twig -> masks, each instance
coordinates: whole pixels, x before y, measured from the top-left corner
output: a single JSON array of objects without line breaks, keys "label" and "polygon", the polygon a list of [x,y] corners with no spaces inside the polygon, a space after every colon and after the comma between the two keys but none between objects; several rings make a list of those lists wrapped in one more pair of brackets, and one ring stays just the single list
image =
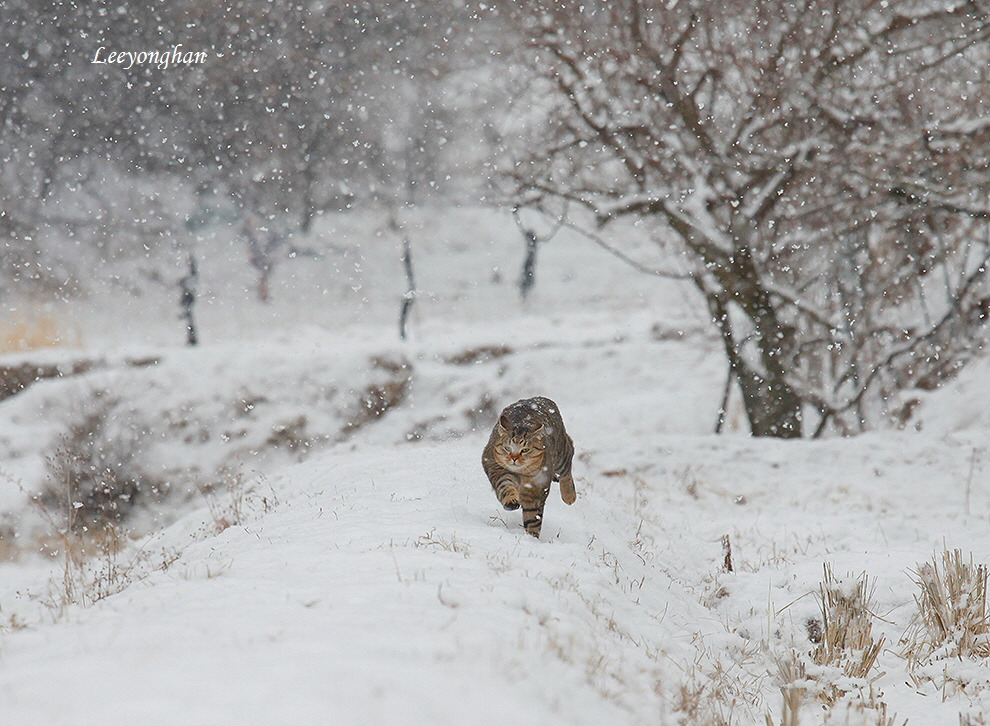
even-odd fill
[{"label": "twig", "polygon": [[688,281],[694,281],[697,276],[693,273],[678,273],[650,268],[640,263],[609,244],[598,235],[588,231],[569,221],[565,221],[562,225],[578,233],[630,266],[637,271],[647,275],[668,279]]},{"label": "twig", "polygon": [[721,539],[723,554],[723,571],[730,573],[734,571],[730,535],[724,534]]}]

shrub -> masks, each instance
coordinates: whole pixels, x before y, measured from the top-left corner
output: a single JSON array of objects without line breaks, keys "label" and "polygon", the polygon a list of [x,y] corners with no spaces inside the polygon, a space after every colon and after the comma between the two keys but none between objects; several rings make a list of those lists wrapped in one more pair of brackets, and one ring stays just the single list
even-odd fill
[{"label": "shrub", "polygon": [[907,646],[906,656],[914,664],[942,658],[984,658],[990,656],[990,625],[987,621],[987,568],[984,564],[974,565],[971,555],[965,560],[961,550],[943,551],[941,555],[919,565],[914,579],[921,591],[915,598],[919,610],[906,638]]},{"label": "shrub", "polygon": [[60,438],[46,462],[48,479],[39,497],[42,505],[55,512],[74,529],[98,528],[123,521],[143,498],[160,499],[168,487],[142,470],[138,462],[138,455],[142,448],[136,428],[116,425],[114,416],[117,401],[103,391],[96,391],[92,408],[77,418]]}]

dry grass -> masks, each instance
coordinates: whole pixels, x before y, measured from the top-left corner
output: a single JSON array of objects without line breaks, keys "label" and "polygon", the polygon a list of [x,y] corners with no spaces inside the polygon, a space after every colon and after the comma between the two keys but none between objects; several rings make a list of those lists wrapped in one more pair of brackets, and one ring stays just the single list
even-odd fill
[{"label": "dry grass", "polygon": [[984,675],[987,665],[986,661],[976,671],[965,663],[990,658],[990,625],[988,621],[986,594],[988,573],[985,565],[974,565],[972,555],[965,558],[960,550],[946,550],[929,561],[919,565],[915,573],[915,582],[921,590],[916,596],[917,612],[902,641],[911,679],[918,689],[933,685],[942,692],[943,699],[962,693],[972,696],[988,687],[988,681]]},{"label": "dry grass", "polygon": [[784,657],[777,660],[778,672],[781,684],[780,689],[782,697],[781,713],[779,722],[774,721],[771,714],[767,713],[765,717],[767,726],[773,726],[777,723],[781,726],[799,726],[800,709],[806,699],[808,687],[811,683],[808,679],[805,665],[797,653],[792,652]]},{"label": "dry grass", "polygon": [[690,679],[680,685],[674,703],[674,709],[679,715],[678,723],[684,726],[731,726],[730,718],[725,712],[720,696],[714,692],[713,686],[693,675]]},{"label": "dry grass", "polygon": [[146,578],[154,571],[165,570],[180,557],[180,551],[173,549],[163,549],[155,553],[130,547],[126,532],[111,524],[101,529],[75,533],[66,526],[54,533],[58,551],[55,556],[60,560],[60,572],[50,580],[45,603],[57,617],[63,616],[70,606],[87,607],[122,591],[133,583]]},{"label": "dry grass", "polygon": [[[57,617],[62,616],[71,605],[87,606],[119,592],[133,581],[133,572],[141,561],[143,553],[139,551],[128,561],[120,559],[126,540],[126,533],[109,521],[98,527],[81,527],[76,518],[75,496],[71,479],[66,479],[59,494],[60,501],[54,503],[37,495],[29,495],[30,501],[46,526],[36,542],[39,549],[59,562],[59,570],[49,583],[45,603]],[[19,482],[13,483],[24,491]]]},{"label": "dry grass", "polygon": [[672,699],[672,706],[677,715],[677,723],[683,726],[731,726],[735,724],[754,723],[762,711],[763,698],[761,692],[765,677],[760,656],[760,646],[754,643],[748,643],[731,655],[712,651],[700,637],[695,639],[697,651],[695,662],[686,669],[684,678],[678,685]]},{"label": "dry grass", "polygon": [[202,484],[197,487],[199,493],[203,496],[210,514],[211,528],[208,535],[216,535],[233,526],[237,526],[245,522],[247,496],[243,485],[243,481],[239,473],[232,473],[219,484]]},{"label": "dry grass", "polygon": [[[799,687],[781,688],[783,699],[780,726],[799,726],[799,719],[800,709],[805,697],[805,690]],[[772,723],[768,717],[768,726],[771,726]]]},{"label": "dry grass", "polygon": [[835,678],[825,677],[820,679],[821,690],[819,697],[827,704],[834,704],[848,689],[845,684],[858,681],[862,686],[867,684],[884,643],[884,637],[874,638],[872,632],[873,621],[872,604],[873,591],[865,574],[857,578],[851,576],[842,581],[836,579],[830,566],[826,563],[820,593],[823,620],[822,639],[811,655],[814,663],[834,672]]},{"label": "dry grass", "polygon": [[19,559],[21,552],[21,548],[18,541],[18,531],[14,520],[8,515],[4,515],[0,520],[0,562],[13,561]]},{"label": "dry grass", "polygon": [[78,346],[80,341],[78,331],[73,330],[51,311],[43,309],[35,309],[29,313],[16,313],[6,316],[0,323],[0,353],[19,352],[63,346]]},{"label": "dry grass", "polygon": [[854,694],[826,711],[824,715],[823,726],[850,726],[854,724],[858,726],[906,726],[907,718],[898,724],[896,715],[888,715],[888,707],[871,685],[868,691]]},{"label": "dry grass", "polygon": [[[139,427],[134,421],[122,424],[117,400],[105,391],[96,390],[83,405],[82,410],[60,438],[46,461],[48,480],[40,496],[45,507],[60,514],[62,520],[69,522],[72,529],[99,529],[111,524],[120,524],[143,500],[160,501],[167,494],[168,484],[148,475],[141,465],[139,455],[143,448]],[[71,493],[71,498],[66,500],[66,492]]]},{"label": "dry grass", "polygon": [[205,499],[210,516],[209,527],[202,533],[207,536],[214,536],[231,527],[243,524],[254,516],[272,511],[279,503],[278,497],[270,486],[268,493],[261,493],[256,485],[249,485],[241,471],[226,468],[221,470],[218,483],[198,486],[198,490]]},{"label": "dry grass", "polygon": [[960,713],[959,718],[959,726],[988,726],[987,715],[981,712],[971,712],[969,713]]},{"label": "dry grass", "polygon": [[876,663],[884,644],[884,638],[873,636],[873,589],[866,575],[847,575],[842,581],[836,578],[829,564],[824,564],[824,574],[819,593],[822,619],[808,621],[809,638],[817,644],[809,658],[794,650],[783,656],[776,656],[782,701],[779,721],[775,721],[770,714],[766,715],[766,726],[798,726],[802,707],[808,695],[814,695],[824,706],[824,724],[854,724],[865,726],[893,726],[896,718],[888,716],[886,704],[872,684],[884,674],[875,672]]},{"label": "dry grass", "polygon": [[776,723],[770,714],[766,714],[766,722],[767,726],[776,726],[779,722],[779,726],[799,726],[800,722],[799,718],[800,710],[805,698],[805,690],[801,687],[781,687],[782,701],[782,706],[780,720]]},{"label": "dry grass", "polygon": [[35,528],[23,527],[7,556],[16,556],[23,550],[42,551],[58,564],[58,571],[51,581],[44,601],[58,617],[73,605],[88,606],[120,591],[150,570],[165,568],[175,556],[163,554],[160,562],[151,562],[147,553],[129,548],[128,532],[121,525],[139,501],[163,496],[164,485],[142,473],[138,457],[141,447],[132,429],[113,425],[116,400],[105,391],[93,391],[47,458],[47,479],[38,493],[28,492],[19,481],[11,482],[27,496],[43,525]]},{"label": "dry grass", "polygon": [[977,659],[990,657],[990,626],[987,609],[987,568],[984,564],[974,565],[971,554],[966,560],[961,550],[946,550],[928,562],[920,564],[915,574],[915,581],[922,591],[915,598],[918,608],[918,614],[906,638],[907,647],[905,654],[912,665],[944,658],[968,658]]},{"label": "dry grass", "polygon": [[[801,709],[806,705],[808,695],[817,695],[824,704],[824,709],[820,706],[809,706],[805,714],[822,713],[822,721],[814,720],[826,726],[833,724],[837,726],[896,726],[896,716],[888,715],[888,706],[882,699],[882,694],[875,690],[873,684],[865,681],[866,675],[854,679],[843,676],[843,669],[851,662],[861,664],[857,656],[837,658],[835,664],[821,668],[806,665],[805,659],[796,650],[776,658],[782,703],[779,719],[775,720],[769,712],[765,716],[766,726],[800,726]],[[866,587],[865,578],[853,586],[852,591]],[[835,685],[837,680],[854,689],[848,691]],[[848,607],[848,602],[835,606],[842,611]],[[860,600],[861,605],[868,601]]]},{"label": "dry grass", "polygon": [[458,553],[465,557],[469,556],[471,550],[463,540],[458,540],[456,536],[452,534],[449,539],[445,539],[442,535],[437,534],[435,527],[413,542],[414,547],[419,548],[435,548],[444,550],[453,553]]}]

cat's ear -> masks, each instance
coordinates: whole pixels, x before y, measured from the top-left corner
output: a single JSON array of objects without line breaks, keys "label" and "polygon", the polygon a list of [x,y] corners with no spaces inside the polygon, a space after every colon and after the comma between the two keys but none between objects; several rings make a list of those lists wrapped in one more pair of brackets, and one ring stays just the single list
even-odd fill
[{"label": "cat's ear", "polygon": [[501,428],[508,430],[510,427],[510,425],[507,417],[504,413],[500,418],[498,423]]},{"label": "cat's ear", "polygon": [[542,424],[539,428],[532,432],[532,436],[541,436],[539,437],[545,436],[547,432],[547,428],[545,424]]}]

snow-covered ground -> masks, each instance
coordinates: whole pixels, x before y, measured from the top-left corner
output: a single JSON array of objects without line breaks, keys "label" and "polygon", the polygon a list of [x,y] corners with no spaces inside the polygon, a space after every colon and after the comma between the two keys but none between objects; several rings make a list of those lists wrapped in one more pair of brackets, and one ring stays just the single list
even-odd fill
[{"label": "snow-covered ground", "polygon": [[[763,724],[782,721],[781,664],[798,663],[807,670],[799,724],[982,724],[990,718],[990,668],[984,660],[941,659],[910,669],[902,642],[917,612],[917,568],[945,549],[959,548],[978,563],[990,562],[987,365],[978,361],[946,389],[925,395],[909,430],[839,440],[785,442],[747,438],[735,403],[725,436],[711,435],[724,381],[724,363],[689,290],[634,272],[586,240],[562,234],[542,248],[536,290],[524,306],[514,291],[523,244],[509,217],[476,210],[429,210],[409,222],[420,291],[410,342],[398,342],[396,319],[404,284],[398,241],[374,215],[327,219],[308,241],[324,256],[286,261],[276,272],[269,307],[253,301],[242,248],[215,239],[202,242],[201,347],[184,350],[169,285],[153,285],[134,298],[112,283],[55,314],[75,330],[78,348],[6,355],[0,363],[90,361],[88,372],[40,382],[0,403],[0,530],[8,542],[0,575],[0,724]],[[64,557],[35,555],[57,532],[25,494],[45,487],[52,457],[72,425],[94,411],[104,418],[98,435],[159,487],[124,524],[134,532],[123,548],[66,568]],[[499,408],[537,393],[556,399],[575,443],[578,501],[569,508],[552,492],[540,541],[524,534],[518,513],[501,510],[480,467],[480,453]],[[854,681],[812,661],[825,565],[848,591],[865,572],[872,590],[873,637],[886,640],[869,678]],[[834,686],[846,692],[830,710],[814,693]],[[121,279],[136,263],[124,261],[107,279]]]}]

